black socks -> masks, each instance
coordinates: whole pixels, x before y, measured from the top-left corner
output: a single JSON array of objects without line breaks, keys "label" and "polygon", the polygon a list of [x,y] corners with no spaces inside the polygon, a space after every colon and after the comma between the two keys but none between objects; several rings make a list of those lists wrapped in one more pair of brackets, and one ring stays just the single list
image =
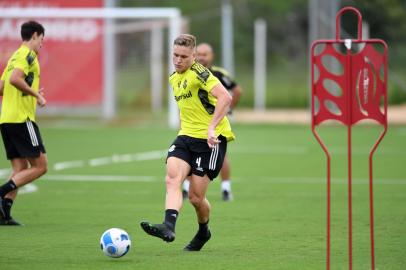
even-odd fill
[{"label": "black socks", "polygon": [[17,190],[17,187],[13,180],[11,178],[9,181],[4,184],[5,185],[0,186],[0,197],[4,198],[5,195],[11,191],[15,190],[16,188]]},{"label": "black socks", "polygon": [[203,239],[207,237],[208,231],[209,231],[208,226],[209,221],[205,222],[207,223],[199,223],[199,229],[197,235],[198,237]]},{"label": "black socks", "polygon": [[165,212],[165,219],[164,223],[174,232],[175,232],[176,220],[178,218],[179,212],[174,209],[166,209]]},{"label": "black socks", "polygon": [[6,196],[5,195],[14,190],[18,188],[17,187],[13,180],[11,178],[10,180],[1,186],[0,187],[0,196],[2,199],[2,208],[4,211],[4,218],[7,220],[11,219],[11,215],[10,215],[12,204],[13,206],[13,200],[12,200],[8,198],[3,198]]},{"label": "black socks", "polygon": [[179,213],[178,212],[177,210],[171,209],[167,209],[165,212],[165,217],[164,224],[166,224],[174,233],[175,231],[176,221]]},{"label": "black socks", "polygon": [[[165,212],[165,219],[163,223],[167,225],[169,229],[175,232],[175,228],[178,215],[179,214],[177,210],[171,209],[167,209]],[[208,225],[209,221],[208,221],[204,223],[199,223],[199,229],[197,234],[198,238],[205,239],[209,233],[209,229]]]}]

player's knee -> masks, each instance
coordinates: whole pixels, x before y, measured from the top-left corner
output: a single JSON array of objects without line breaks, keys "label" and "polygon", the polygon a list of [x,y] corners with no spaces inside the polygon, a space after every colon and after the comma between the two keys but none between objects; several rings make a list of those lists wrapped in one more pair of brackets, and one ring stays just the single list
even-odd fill
[{"label": "player's knee", "polygon": [[166,175],[165,180],[167,189],[179,188],[180,186],[180,181],[177,176]]},{"label": "player's knee", "polygon": [[38,174],[43,175],[46,173],[47,173],[48,169],[48,165],[47,161],[43,161],[45,162],[42,162],[39,164],[38,165],[36,169],[37,169],[38,173]]},{"label": "player's knee", "polygon": [[48,170],[48,166],[46,165],[42,166],[41,166],[37,168],[38,172],[40,175],[44,175]]},{"label": "player's knee", "polygon": [[41,167],[41,173],[42,175],[46,173],[47,173],[48,169],[48,165],[46,163],[45,165]]},{"label": "player's knee", "polygon": [[202,204],[204,200],[204,196],[200,196],[192,192],[189,192],[189,200],[192,205],[197,206],[201,205]]}]

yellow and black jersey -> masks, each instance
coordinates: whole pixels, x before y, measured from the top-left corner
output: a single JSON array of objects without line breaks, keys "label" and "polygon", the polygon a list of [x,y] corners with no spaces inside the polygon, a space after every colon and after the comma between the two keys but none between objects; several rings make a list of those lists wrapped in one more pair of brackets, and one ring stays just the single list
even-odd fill
[{"label": "yellow and black jersey", "polygon": [[209,68],[209,69],[215,77],[217,77],[225,88],[230,92],[232,92],[234,88],[237,84],[229,73],[224,69],[220,67],[214,66],[213,66]]},{"label": "yellow and black jersey", "polygon": [[[209,71],[209,70],[199,63],[195,62],[189,69],[182,73],[175,72],[170,76],[169,81],[172,87],[174,96],[180,111],[181,128],[178,135],[186,135],[195,138],[207,139],[208,127],[210,123],[216,106],[217,100],[211,93],[211,90],[221,82]],[[223,135],[229,142],[235,138],[228,119],[224,117],[217,126],[215,131],[217,136]]]},{"label": "yellow and black jersey", "polygon": [[9,80],[13,70],[17,68],[23,71],[25,75],[25,80],[30,87],[35,91],[39,90],[40,68],[39,63],[37,58],[37,54],[26,46],[22,45],[10,58],[4,71],[0,79],[4,81],[4,86],[3,99],[0,118],[0,123],[23,123],[28,119],[35,122],[36,98],[21,91],[11,84],[10,84]]}]

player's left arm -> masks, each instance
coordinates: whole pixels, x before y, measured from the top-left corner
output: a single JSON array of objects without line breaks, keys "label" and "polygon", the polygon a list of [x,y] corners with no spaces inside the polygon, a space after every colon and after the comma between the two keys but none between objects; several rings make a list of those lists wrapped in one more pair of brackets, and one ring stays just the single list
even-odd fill
[{"label": "player's left arm", "polygon": [[214,111],[213,116],[208,128],[208,144],[211,149],[220,142],[219,141],[215,133],[215,129],[222,119],[224,118],[228,111],[230,105],[232,101],[232,97],[231,96],[221,83],[219,83],[212,88],[210,92],[217,100],[217,103]]},{"label": "player's left arm", "polygon": [[232,109],[234,109],[237,105],[240,99],[242,94],[242,90],[240,86],[236,84],[232,89],[232,101],[230,107]]}]

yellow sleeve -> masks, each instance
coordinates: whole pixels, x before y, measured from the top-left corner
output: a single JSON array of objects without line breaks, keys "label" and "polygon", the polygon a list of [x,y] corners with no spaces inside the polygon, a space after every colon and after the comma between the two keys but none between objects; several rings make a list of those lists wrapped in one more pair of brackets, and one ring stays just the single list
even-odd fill
[{"label": "yellow sleeve", "polygon": [[210,74],[205,82],[202,82],[201,80],[201,89],[203,89],[207,91],[207,92],[211,92],[211,91],[216,85],[220,83],[220,82],[217,77],[215,77],[210,71]]},{"label": "yellow sleeve", "polygon": [[26,55],[28,56],[23,56],[21,53],[17,55],[14,64],[14,69],[16,68],[20,69],[25,73],[23,74],[28,75],[29,69],[29,61],[33,61],[33,58],[31,54]]},{"label": "yellow sleeve", "polygon": [[221,83],[218,79],[218,78],[213,75],[207,68],[200,64],[196,62],[192,65],[191,69],[195,72],[197,76],[197,80],[199,81],[199,88],[208,92],[212,92],[211,91],[217,84]]},{"label": "yellow sleeve", "polygon": [[3,72],[0,80],[5,81],[6,72],[6,68]]}]

